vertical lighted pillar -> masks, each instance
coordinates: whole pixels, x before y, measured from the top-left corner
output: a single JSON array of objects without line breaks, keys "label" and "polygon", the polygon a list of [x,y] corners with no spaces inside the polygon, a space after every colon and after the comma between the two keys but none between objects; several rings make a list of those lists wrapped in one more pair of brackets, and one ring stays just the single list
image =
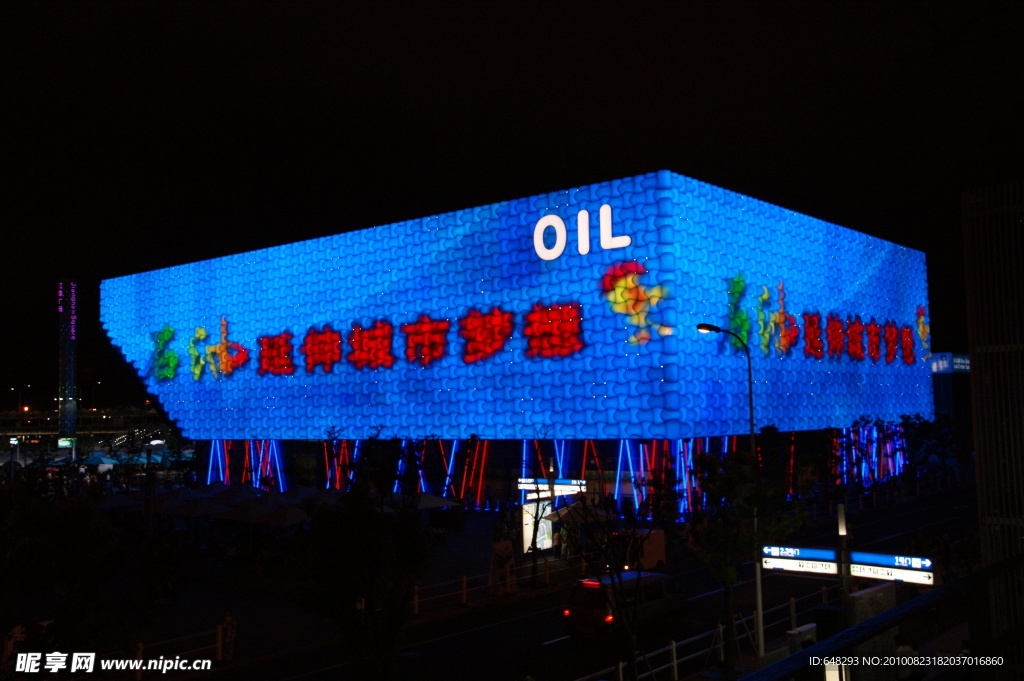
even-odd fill
[{"label": "vertical lighted pillar", "polygon": [[77,284],[73,280],[58,283],[58,298],[57,305],[59,317],[60,351],[58,410],[58,438],[70,438],[72,445],[72,456],[76,456],[75,440],[77,433],[76,343],[77,335]]}]

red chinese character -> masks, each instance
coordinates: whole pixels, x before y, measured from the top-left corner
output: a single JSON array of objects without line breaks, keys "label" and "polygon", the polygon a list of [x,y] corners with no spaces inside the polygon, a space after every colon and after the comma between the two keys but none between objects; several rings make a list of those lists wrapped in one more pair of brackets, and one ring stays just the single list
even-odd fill
[{"label": "red chinese character", "polygon": [[914,336],[913,329],[907,326],[902,326],[900,330],[900,341],[902,353],[902,358],[905,364],[912,365],[916,362],[916,357],[914,347]]},{"label": "red chinese character", "polygon": [[513,314],[494,307],[490,312],[485,315],[475,309],[470,310],[468,316],[459,320],[460,330],[460,335],[465,341],[463,360],[467,363],[474,363],[493,356],[503,349],[504,345],[511,336],[513,329]]},{"label": "red chinese character", "polygon": [[347,355],[347,359],[359,369],[370,368],[392,368],[394,361],[392,350],[393,327],[389,322],[377,321],[370,328],[364,329],[358,324],[353,324],[352,331],[349,336],[349,343],[353,351]]},{"label": "red chinese character", "polygon": [[865,327],[859,316],[856,316],[852,321],[848,319],[846,324],[847,346],[847,351],[850,357],[856,361],[863,361],[865,357],[864,337]]},{"label": "red chinese character", "polygon": [[333,364],[341,362],[341,334],[333,330],[328,323],[320,332],[313,327],[308,330],[300,350],[305,357],[305,365],[307,373],[313,373],[316,366],[322,366],[326,373],[332,372]]},{"label": "red chinese character", "polygon": [[866,328],[868,344],[868,355],[872,362],[877,363],[881,356],[882,327],[872,318]]},{"label": "red chinese character", "polygon": [[836,314],[831,313],[827,316],[826,329],[826,335],[829,357],[839,359],[846,347],[847,338],[843,324]]},{"label": "red chinese character", "polygon": [[401,330],[406,336],[406,357],[409,362],[426,366],[444,356],[447,346],[447,335],[450,325],[449,320],[434,320],[425,315],[421,315],[415,323],[401,325]]},{"label": "red chinese character", "polygon": [[293,350],[291,340],[294,336],[289,332],[285,332],[278,335],[258,338],[259,350],[259,367],[257,371],[260,376],[267,374],[276,375],[292,375],[295,370],[292,354]]},{"label": "red chinese character", "polygon": [[220,343],[208,346],[206,351],[208,363],[215,377],[228,376],[236,369],[245,363],[249,357],[249,351],[240,344],[233,341],[228,341],[228,324],[226,317],[222,317],[220,325],[221,337]]},{"label": "red chinese character", "polygon": [[779,336],[776,342],[776,346],[782,355],[788,355],[791,349],[796,345],[799,340],[800,331],[794,316],[784,312],[781,316]]},{"label": "red chinese character", "polygon": [[896,358],[899,347],[899,330],[895,323],[888,321],[883,325],[883,335],[885,343],[885,360],[887,364],[891,364]]},{"label": "red chinese character", "polygon": [[573,303],[568,305],[558,305],[546,307],[536,303],[526,317],[527,325],[523,333],[527,336],[527,357],[533,358],[538,357],[549,358],[570,356],[582,349],[582,313],[580,304]]},{"label": "red chinese character", "polygon": [[804,353],[806,357],[813,357],[817,359],[823,359],[825,352],[825,346],[822,338],[821,317],[819,313],[804,313],[802,316],[805,324],[804,335],[805,342]]}]

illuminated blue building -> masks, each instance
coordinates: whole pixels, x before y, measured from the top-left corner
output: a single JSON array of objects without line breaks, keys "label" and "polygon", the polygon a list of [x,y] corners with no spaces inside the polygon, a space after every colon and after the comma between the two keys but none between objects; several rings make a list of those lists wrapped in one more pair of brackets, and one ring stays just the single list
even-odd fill
[{"label": "illuminated blue building", "polygon": [[[757,425],[796,431],[848,426],[863,416],[894,423],[903,414],[933,414],[924,254],[665,171],[103,281],[100,316],[110,336],[188,438],[212,441],[207,478],[284,488],[279,440],[334,440],[323,448],[326,486],[344,489],[362,438],[438,438],[418,454],[441,472],[430,485],[454,496],[484,498],[491,440],[521,440],[522,477],[596,477],[603,488],[643,497],[641,480],[672,474],[685,510],[700,502],[699,482],[692,473],[694,453],[734,449],[730,434],[747,432],[746,363],[742,343],[752,356]],[[831,478],[837,483],[878,480],[903,469],[900,433],[888,428],[851,429],[835,439]],[[593,440],[618,440],[618,456],[604,470]],[[738,335],[711,338],[695,333],[703,321]],[[463,441],[472,434],[486,441],[469,455]],[[789,470],[791,492],[797,475],[792,447]]]},{"label": "illuminated blue building", "polygon": [[101,319],[109,335],[186,436],[196,439],[319,439],[333,425],[348,439],[367,438],[380,425],[387,436],[504,439],[680,439],[747,432],[746,365],[742,352],[725,341],[696,334],[697,323],[714,323],[744,337],[752,355],[757,423],[789,431],[848,425],[863,414],[890,421],[909,413],[932,414],[925,259],[922,253],[666,171],[659,172],[107,280],[101,284]]}]

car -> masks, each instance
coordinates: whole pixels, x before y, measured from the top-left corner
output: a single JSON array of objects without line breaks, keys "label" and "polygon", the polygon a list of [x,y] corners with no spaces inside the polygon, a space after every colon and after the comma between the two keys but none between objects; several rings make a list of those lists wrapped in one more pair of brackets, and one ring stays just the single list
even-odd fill
[{"label": "car", "polygon": [[570,589],[563,613],[568,633],[579,637],[609,639],[620,635],[626,631],[624,619],[634,619],[637,632],[667,623],[686,608],[686,597],[684,591],[671,576],[663,573],[639,571],[626,571],[618,573],[610,573],[597,577],[579,580]]},{"label": "car", "polygon": [[624,570],[649,570],[660,571],[664,569],[666,560],[665,541],[665,534],[662,529],[654,530],[629,530],[612,532],[609,537],[613,550],[613,554],[619,558],[623,564],[609,567]]}]

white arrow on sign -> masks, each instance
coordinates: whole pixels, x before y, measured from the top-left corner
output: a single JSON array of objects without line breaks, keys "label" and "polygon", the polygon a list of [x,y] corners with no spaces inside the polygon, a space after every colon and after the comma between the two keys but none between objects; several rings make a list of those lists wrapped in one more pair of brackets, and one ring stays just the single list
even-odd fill
[{"label": "white arrow on sign", "polygon": [[934,585],[934,574],[930,572],[856,564],[850,564],[850,574],[854,576],[892,581],[901,581],[926,585]]}]

